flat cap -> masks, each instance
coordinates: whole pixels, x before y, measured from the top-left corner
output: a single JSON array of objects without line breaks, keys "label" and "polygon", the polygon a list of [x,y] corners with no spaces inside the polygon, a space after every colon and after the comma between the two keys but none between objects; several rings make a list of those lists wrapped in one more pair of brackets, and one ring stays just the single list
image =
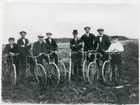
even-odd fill
[{"label": "flat cap", "polygon": [[77,30],[73,30],[73,33],[76,34],[79,32]]},{"label": "flat cap", "polygon": [[23,33],[25,34],[28,33],[24,31],[20,31],[19,34]]},{"label": "flat cap", "polygon": [[114,35],[116,36],[112,36],[112,38],[118,38],[118,36]]},{"label": "flat cap", "polygon": [[87,29],[91,29],[91,28],[87,26],[88,27],[86,27],[83,29],[89,28]]},{"label": "flat cap", "polygon": [[52,33],[48,32],[47,31],[46,35],[52,35]]},{"label": "flat cap", "polygon": [[38,35],[39,38],[44,38],[44,36],[42,35]]},{"label": "flat cap", "polygon": [[98,31],[104,31],[104,29],[100,28],[98,29],[96,30]]},{"label": "flat cap", "polygon": [[15,41],[15,38],[11,37],[7,39],[10,41],[11,40]]}]

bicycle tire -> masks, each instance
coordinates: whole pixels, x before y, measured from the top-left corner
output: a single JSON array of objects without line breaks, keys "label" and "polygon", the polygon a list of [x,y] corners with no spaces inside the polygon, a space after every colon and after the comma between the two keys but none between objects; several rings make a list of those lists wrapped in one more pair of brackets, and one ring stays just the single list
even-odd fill
[{"label": "bicycle tire", "polygon": [[65,80],[66,78],[66,69],[65,65],[62,61],[58,61],[58,66],[60,73],[60,80]]},{"label": "bicycle tire", "polygon": [[[49,69],[48,72],[49,72],[49,77],[51,80],[53,84],[59,84],[60,81],[60,72],[58,66],[54,62],[52,62],[49,64]],[[52,70],[55,70],[57,72],[55,76],[52,75],[52,73],[55,73]],[[57,80],[56,81],[54,79],[55,76],[57,77]],[[54,69],[53,68],[54,67]],[[56,76],[57,75],[57,76]]]},{"label": "bicycle tire", "polygon": [[87,61],[84,61],[83,64],[82,72],[84,81],[86,80],[86,76],[85,76],[87,71],[87,67],[88,65]]},{"label": "bicycle tire", "polygon": [[[12,66],[11,66],[13,68],[13,70],[11,69],[11,72],[10,75],[11,75],[11,82],[12,82],[12,85],[16,85],[16,81],[17,81],[16,67],[15,64],[12,64]],[[12,73],[12,74],[11,74]]]},{"label": "bicycle tire", "polygon": [[71,68],[72,64],[71,59],[69,65],[70,63],[69,68],[69,70],[68,81],[72,80],[71,79],[72,68],[71,70],[72,66]]},{"label": "bicycle tire", "polygon": [[37,79],[38,83],[42,83],[45,84],[47,80],[46,75],[47,75],[46,72],[44,68],[41,64],[37,64],[35,68],[35,72],[34,70],[35,74],[35,78]]},{"label": "bicycle tire", "polygon": [[87,78],[89,83],[92,84],[94,83],[94,85],[97,81],[99,76],[97,68],[98,68],[96,63],[94,62],[90,62],[88,66],[87,74]]},{"label": "bicycle tire", "polygon": [[[112,69],[111,65],[109,61],[105,61],[102,67],[102,77],[104,82],[111,81],[112,81]],[[105,70],[106,69],[108,70]],[[106,73],[107,72],[109,73]],[[110,76],[107,76],[108,75]]]}]

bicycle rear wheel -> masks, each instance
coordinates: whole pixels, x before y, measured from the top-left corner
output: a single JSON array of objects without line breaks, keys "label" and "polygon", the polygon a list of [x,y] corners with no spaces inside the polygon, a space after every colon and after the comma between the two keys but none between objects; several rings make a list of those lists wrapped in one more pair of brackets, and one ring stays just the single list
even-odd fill
[{"label": "bicycle rear wheel", "polygon": [[60,72],[57,65],[53,62],[51,64],[50,62],[48,69],[47,68],[49,75],[48,73],[50,80],[51,78],[51,82],[54,84],[59,84],[60,80]]},{"label": "bicycle rear wheel", "polygon": [[60,73],[60,81],[64,81],[66,78],[66,69],[65,65],[62,61],[58,61],[58,66]]},{"label": "bicycle rear wheel", "polygon": [[105,83],[106,83],[110,81],[112,81],[112,69],[111,65],[109,61],[105,61],[102,67],[102,77]]},{"label": "bicycle rear wheel", "polygon": [[85,61],[83,63],[83,70],[82,68],[83,77],[84,81],[85,81],[87,77],[86,76],[87,71],[88,67],[88,63],[89,62]]},{"label": "bicycle rear wheel", "polygon": [[43,84],[45,84],[47,80],[46,75],[47,75],[45,70],[43,66],[41,64],[37,64],[34,71],[35,77],[37,79],[38,83]]},{"label": "bicycle rear wheel", "polygon": [[88,82],[91,84],[96,84],[99,76],[97,69],[97,64],[95,62],[91,62],[90,64],[89,62],[87,73]]}]

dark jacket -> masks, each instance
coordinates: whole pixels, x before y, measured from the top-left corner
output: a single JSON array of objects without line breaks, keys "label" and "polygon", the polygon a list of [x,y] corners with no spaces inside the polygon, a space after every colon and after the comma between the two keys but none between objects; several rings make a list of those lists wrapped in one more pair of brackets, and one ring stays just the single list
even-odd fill
[{"label": "dark jacket", "polygon": [[[21,37],[17,42],[18,46],[19,46],[19,50],[20,54],[25,55],[31,54],[29,53],[29,49],[31,48],[31,45],[27,45],[29,43],[28,39],[25,38],[25,44],[24,43],[22,39]],[[21,47],[21,45],[25,45],[25,46],[26,47]]]},{"label": "dark jacket", "polygon": [[111,44],[108,36],[104,34],[103,33],[102,40],[100,43],[100,38],[99,34],[96,38],[95,45],[97,46],[98,43],[99,45],[98,50],[107,50],[109,48],[110,44]]},{"label": "dark jacket", "polygon": [[13,46],[13,48],[10,47],[10,44],[7,44],[4,49],[3,53],[5,54],[6,53],[10,53],[11,52],[17,54],[19,50],[17,49],[19,49],[17,44],[14,43]]},{"label": "dark jacket", "polygon": [[95,40],[95,35],[91,33],[90,32],[88,37],[85,33],[83,36],[82,36],[80,41],[83,41],[84,43],[84,51],[91,50],[95,50],[95,45],[93,43]]},{"label": "dark jacket", "polygon": [[46,46],[45,48],[46,44],[43,42],[41,43],[38,41],[34,43],[33,46],[33,55],[36,56],[40,53],[45,53],[46,51]]},{"label": "dark jacket", "polygon": [[58,47],[54,39],[51,38],[51,44],[50,42],[48,38],[46,40],[45,38],[46,44],[46,48],[49,53],[52,49],[52,51],[57,51],[58,49]]},{"label": "dark jacket", "polygon": [[70,47],[72,52],[77,52],[81,50],[82,46],[83,45],[79,45],[80,43],[80,39],[79,41],[78,37],[76,42],[74,38],[70,41]]}]

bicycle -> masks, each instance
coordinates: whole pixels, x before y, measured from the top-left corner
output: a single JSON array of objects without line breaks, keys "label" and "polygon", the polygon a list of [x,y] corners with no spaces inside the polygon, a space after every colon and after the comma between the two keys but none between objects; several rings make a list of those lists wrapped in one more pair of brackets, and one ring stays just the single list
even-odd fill
[{"label": "bicycle", "polygon": [[12,85],[16,85],[17,80],[17,76],[16,67],[14,63],[14,57],[19,55],[20,54],[15,54],[13,57],[11,54],[7,54],[8,57],[6,57],[6,60],[2,62],[2,78],[3,80],[7,80],[7,76],[8,78],[8,79]]},{"label": "bicycle", "polygon": [[[66,67],[63,61],[62,62],[60,57],[58,57],[58,65],[57,65],[59,69],[60,73],[60,81],[64,81],[66,78],[67,77],[66,72]],[[60,52],[57,54],[62,54]]]},{"label": "bicycle", "polygon": [[27,56],[27,58],[35,59],[34,60],[34,71],[35,79],[36,79],[38,83],[42,83],[45,84],[47,80],[46,75],[46,73],[45,69],[42,64],[38,64],[37,62],[37,58],[41,56],[43,54],[40,54],[36,56]]},{"label": "bicycle", "polygon": [[94,55],[94,57],[93,61],[89,63],[87,71],[87,78],[89,83],[92,84],[96,82],[99,78],[99,67],[97,65],[97,60],[101,60],[99,59],[97,59],[97,55],[100,55],[100,58],[102,56],[101,53],[95,53],[97,52],[93,53],[91,51],[90,55]]},{"label": "bicycle", "polygon": [[[105,61],[102,67],[102,77],[104,82],[111,81],[112,81],[112,70],[111,59],[111,55],[116,53],[117,52],[113,52],[117,49],[115,49],[111,52],[108,52],[109,56],[108,55],[108,60]],[[116,77],[119,76],[118,69],[117,65],[115,68],[115,75]],[[117,53],[119,54],[121,53],[119,52]]]},{"label": "bicycle", "polygon": [[[74,71],[73,71],[72,67],[75,66],[73,63],[72,65],[72,60],[71,55],[76,54],[81,52],[83,51],[78,51],[80,52],[74,52],[70,53],[70,61],[69,65],[70,63],[69,70],[68,81],[72,80],[71,79],[71,75],[74,75]],[[78,66],[78,63],[76,59],[76,70],[79,74]]]},{"label": "bicycle", "polygon": [[45,57],[46,55],[48,59],[48,61],[46,65],[43,66],[45,66],[46,74],[47,74],[46,78],[50,78],[51,82],[54,84],[59,84],[60,80],[60,72],[58,66],[54,63],[53,59],[50,58],[50,57],[54,52],[53,50],[51,53],[47,54],[44,53]]},{"label": "bicycle", "polygon": [[83,76],[84,82],[87,78],[86,75],[87,77],[87,72],[89,61],[88,57],[91,57],[88,55],[91,55],[89,54],[95,50],[87,50],[89,51],[84,51],[83,54],[84,58],[83,65],[82,74],[83,72]]}]

